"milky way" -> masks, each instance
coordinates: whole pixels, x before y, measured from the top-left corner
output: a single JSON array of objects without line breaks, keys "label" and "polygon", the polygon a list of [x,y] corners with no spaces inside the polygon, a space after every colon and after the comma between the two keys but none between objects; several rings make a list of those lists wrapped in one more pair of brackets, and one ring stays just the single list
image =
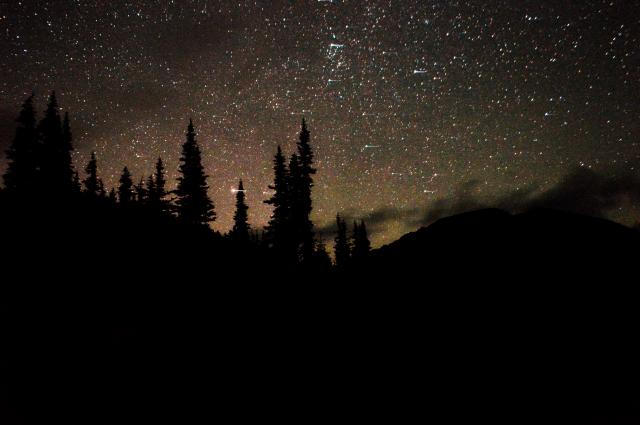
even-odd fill
[{"label": "milky way", "polygon": [[272,176],[271,161],[278,143],[291,153],[303,114],[308,120],[317,160],[314,218],[319,229],[331,221],[337,212],[364,218],[385,212],[387,220],[373,231],[374,246],[412,229],[405,216],[426,211],[436,200],[455,196],[471,184],[474,197],[488,201],[516,191],[548,188],[579,167],[606,174],[637,173],[640,156],[640,4],[635,1],[395,1],[286,0],[244,1],[0,1],[0,124],[3,149],[11,141],[12,122],[22,101],[35,89],[41,111],[47,94],[55,88],[63,108],[72,114],[77,167],[82,170],[90,152],[95,149],[106,185],[113,186],[126,164],[138,179],[151,173],[157,156],[163,157],[173,180],[188,119],[193,116],[218,216],[212,227],[223,232],[230,229],[234,197],[231,189],[243,178],[254,228],[266,223],[270,210],[262,201]]}]

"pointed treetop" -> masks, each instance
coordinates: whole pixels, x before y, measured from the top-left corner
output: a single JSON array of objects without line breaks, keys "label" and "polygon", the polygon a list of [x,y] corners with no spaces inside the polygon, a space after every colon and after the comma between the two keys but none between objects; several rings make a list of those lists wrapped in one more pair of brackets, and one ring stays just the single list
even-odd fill
[{"label": "pointed treetop", "polygon": [[35,92],[31,92],[33,93],[28,97],[27,98],[23,103],[23,105],[27,105],[27,104],[31,105],[35,96]]},{"label": "pointed treetop", "polygon": [[310,133],[307,127],[307,123],[305,118],[303,116],[302,121],[301,128],[299,136],[300,142],[299,140],[298,144],[308,144],[309,142]]},{"label": "pointed treetop", "polygon": [[33,102],[34,94],[33,94],[25,100],[22,107],[22,110],[19,115],[16,119],[16,122],[20,123],[27,127],[30,127],[34,125],[36,120],[34,107],[33,106]]},{"label": "pointed treetop", "polygon": [[230,234],[232,238],[240,242],[248,242],[250,238],[249,232],[251,227],[248,223],[248,207],[245,202],[245,197],[243,183],[241,179],[240,179],[237,192],[236,193],[236,209],[234,215],[234,225]]},{"label": "pointed treetop", "polygon": [[190,119],[185,143],[182,146],[182,152],[179,169],[178,186],[175,192],[177,195],[176,203],[178,207],[179,215],[180,219],[190,224],[203,225],[215,220],[215,214],[213,202],[208,196],[207,176],[202,165],[201,154],[195,135],[192,119]]},{"label": "pointed treetop", "polygon": [[120,203],[123,204],[130,202],[132,197],[132,189],[133,185],[130,172],[126,166],[125,166],[119,181],[120,183],[118,190],[120,199]]},{"label": "pointed treetop", "polygon": [[57,99],[55,91],[52,91],[52,92],[49,98],[48,108],[51,109],[57,109],[58,106]]}]

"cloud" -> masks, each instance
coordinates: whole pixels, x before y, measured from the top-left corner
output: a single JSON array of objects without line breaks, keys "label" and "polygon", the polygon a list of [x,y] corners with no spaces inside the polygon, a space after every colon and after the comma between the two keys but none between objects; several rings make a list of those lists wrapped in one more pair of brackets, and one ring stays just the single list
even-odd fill
[{"label": "cloud", "polygon": [[[421,207],[406,208],[384,207],[370,212],[364,215],[355,211],[347,211],[339,214],[349,226],[355,221],[365,220],[366,225],[369,233],[376,233],[382,230],[391,222],[405,222],[411,218],[415,219],[425,209]],[[335,220],[316,229],[316,233],[321,236],[326,241],[332,239],[337,229]]]},{"label": "cloud", "polygon": [[631,174],[626,174],[611,176],[600,174],[592,170],[584,168],[578,168],[568,174],[554,186],[549,189],[541,191],[534,186],[511,192],[492,201],[481,201],[473,194],[479,183],[475,182],[467,183],[454,198],[437,200],[414,225],[427,225],[441,218],[460,213],[485,208],[497,208],[516,213],[538,208],[549,208],[598,217],[607,218],[612,211],[622,207],[640,204],[640,178]]},{"label": "cloud", "polygon": [[628,204],[635,205],[640,204],[640,178],[631,174],[626,174],[614,177],[600,175],[590,170],[581,168],[566,176],[558,185],[530,200],[528,207],[538,207],[553,208],[601,217],[606,217],[610,211]]},{"label": "cloud", "polygon": [[[476,180],[469,181],[460,186],[453,196],[436,200],[427,206],[409,209],[400,209],[387,207],[376,210],[362,217],[351,214],[344,214],[348,222],[355,217],[364,219],[372,233],[381,230],[393,222],[399,222],[408,228],[415,228],[428,225],[442,218],[470,211],[487,208],[497,208],[516,213],[538,208],[550,208],[598,217],[611,218],[611,214],[625,208],[640,208],[640,177],[630,174],[623,174],[612,176],[601,174],[585,168],[578,168],[569,173],[555,185],[545,191],[534,185],[523,189],[515,190],[491,200],[478,198],[480,182]],[[332,235],[335,231],[335,224],[326,225],[322,230]]]}]

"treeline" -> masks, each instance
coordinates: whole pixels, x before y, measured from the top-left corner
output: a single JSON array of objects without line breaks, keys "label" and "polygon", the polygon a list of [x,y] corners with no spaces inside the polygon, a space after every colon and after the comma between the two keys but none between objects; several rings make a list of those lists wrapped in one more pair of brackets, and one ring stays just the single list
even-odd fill
[{"label": "treeline", "polygon": [[[54,91],[49,97],[44,117],[38,122],[33,95],[26,99],[17,120],[15,136],[7,153],[8,165],[4,178],[3,198],[15,205],[74,203],[81,202],[103,208],[116,208],[122,211],[136,211],[156,218],[161,217],[202,232],[212,232],[209,224],[216,220],[215,204],[208,194],[207,175],[204,168],[193,122],[189,121],[185,141],[182,146],[176,189],[168,189],[165,166],[161,157],[157,159],[153,173],[135,182],[127,166],[123,168],[117,187],[107,189],[99,173],[98,159],[93,151],[81,177],[72,160],[74,148],[69,113],[61,116],[56,96]],[[323,242],[316,238],[311,218],[313,179],[316,172],[309,131],[303,118],[295,152],[287,160],[279,145],[273,161],[274,182],[269,186],[272,196],[264,202],[273,207],[268,225],[260,231],[249,224],[249,208],[245,200],[245,189],[242,179],[234,191],[236,199],[233,228],[224,237],[238,247],[259,247],[285,265],[301,265],[321,269],[331,269],[332,262]],[[336,268],[344,269],[363,261],[369,254],[370,246],[364,222],[354,223],[352,236],[347,236],[345,223],[338,214],[334,249]]]}]

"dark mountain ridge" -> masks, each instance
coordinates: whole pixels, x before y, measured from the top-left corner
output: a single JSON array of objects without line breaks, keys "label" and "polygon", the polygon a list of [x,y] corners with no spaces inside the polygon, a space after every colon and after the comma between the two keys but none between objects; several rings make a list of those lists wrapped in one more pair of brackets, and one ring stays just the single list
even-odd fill
[{"label": "dark mountain ridge", "polygon": [[[407,271],[428,270],[429,274],[451,272],[455,275],[479,278],[488,277],[499,280],[510,279],[525,279],[535,276],[574,275],[573,280],[585,275],[596,277],[592,273],[607,273],[620,278],[625,271],[632,271],[634,260],[640,253],[640,232],[601,218],[597,218],[550,209],[536,209],[515,215],[498,209],[483,209],[445,218],[402,237],[398,240],[373,251],[370,266],[378,272],[394,269]],[[474,265],[482,267],[471,270],[463,265]]]}]

